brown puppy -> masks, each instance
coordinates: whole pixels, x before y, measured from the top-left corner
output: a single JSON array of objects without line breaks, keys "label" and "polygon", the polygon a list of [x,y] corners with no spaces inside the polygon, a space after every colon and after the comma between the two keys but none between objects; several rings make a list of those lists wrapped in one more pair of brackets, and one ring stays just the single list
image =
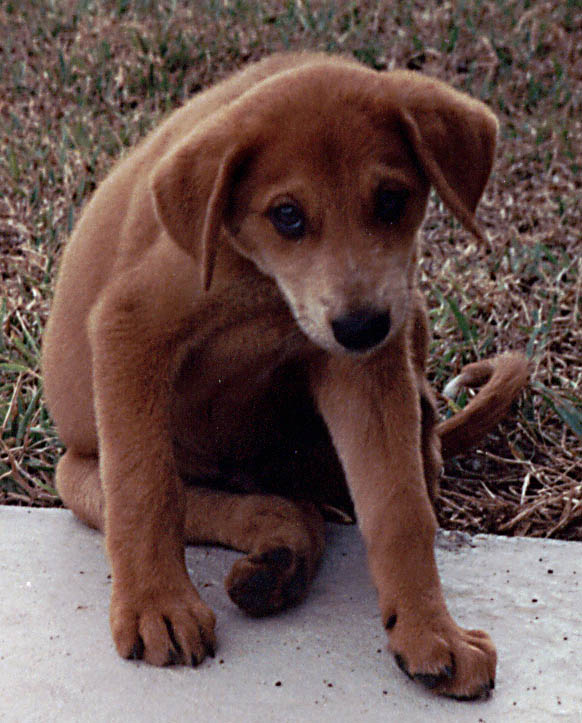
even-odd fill
[{"label": "brown puppy", "polygon": [[119,654],[158,664],[196,664],[214,650],[214,617],[191,584],[184,562],[184,543],[215,542],[250,553],[235,564],[226,582],[232,599],[251,614],[266,614],[301,599],[315,571],[325,543],[320,506],[353,504],[367,546],[369,561],[391,647],[405,671],[439,693],[465,698],[486,694],[494,684],[496,651],[485,632],[458,628],[446,609],[433,554],[436,523],[432,508],[441,462],[441,436],[448,452],[459,452],[496,423],[526,380],[525,362],[515,354],[475,368],[464,380],[490,381],[462,414],[437,427],[432,394],[425,377],[428,332],[424,306],[416,288],[417,232],[423,219],[431,183],[463,225],[479,236],[474,211],[490,173],[498,123],[485,106],[434,80],[410,72],[376,73],[347,60],[303,54],[270,58],[221,83],[177,111],[117,166],[87,206],[65,251],[43,350],[47,400],[67,449],[57,468],[57,487],[66,505],[88,524],[104,530],[113,572],[111,627]]}]

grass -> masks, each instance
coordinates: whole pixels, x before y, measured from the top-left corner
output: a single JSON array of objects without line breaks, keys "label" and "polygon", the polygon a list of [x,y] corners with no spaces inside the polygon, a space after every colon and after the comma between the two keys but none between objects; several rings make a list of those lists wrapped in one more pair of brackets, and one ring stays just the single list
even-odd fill
[{"label": "grass", "polygon": [[495,170],[478,213],[490,239],[486,245],[475,244],[434,198],[424,228],[424,254],[419,273],[429,304],[433,333],[431,376],[438,389],[467,362],[510,348],[523,349],[531,359],[533,382],[508,419],[474,453],[446,464],[439,514],[441,525],[453,529],[582,540],[582,141],[582,0],[467,0],[460,2],[281,0],[259,3],[242,0],[98,0],[0,0],[0,475],[0,503],[30,505],[59,505],[53,485],[54,466],[61,448],[42,398],[39,352],[59,252],[84,203],[118,157],[174,106],[236,68],[273,51],[306,48],[346,53],[375,68],[409,67],[435,75],[485,101],[500,118],[501,134]]}]

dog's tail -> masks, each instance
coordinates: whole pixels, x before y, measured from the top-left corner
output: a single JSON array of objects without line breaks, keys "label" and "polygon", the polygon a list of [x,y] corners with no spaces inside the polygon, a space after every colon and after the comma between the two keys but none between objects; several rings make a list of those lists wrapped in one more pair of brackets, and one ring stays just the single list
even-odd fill
[{"label": "dog's tail", "polygon": [[444,395],[451,398],[464,386],[470,387],[484,385],[467,406],[448,419],[438,424],[435,430],[441,439],[442,457],[446,459],[467,451],[473,447],[500,422],[509,410],[511,405],[529,380],[528,360],[520,353],[506,353],[499,356],[467,365],[460,374],[448,383],[443,391]]}]

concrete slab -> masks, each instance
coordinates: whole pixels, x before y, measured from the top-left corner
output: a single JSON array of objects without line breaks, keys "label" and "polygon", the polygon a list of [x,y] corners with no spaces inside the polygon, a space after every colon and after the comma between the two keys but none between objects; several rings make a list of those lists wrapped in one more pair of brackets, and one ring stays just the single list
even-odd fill
[{"label": "concrete slab", "polygon": [[218,617],[219,648],[215,659],[204,662],[198,669],[175,668],[157,669],[117,658],[108,630],[109,572],[100,535],[80,525],[68,511],[0,508],[0,721],[215,721],[222,722],[369,721],[542,722],[555,720],[582,723],[582,544],[489,537],[442,536],[436,553],[451,611],[462,625],[487,629],[497,643],[499,654],[498,681],[493,697],[488,702],[462,703],[436,698],[408,680],[397,668],[387,650],[373,588],[368,577],[361,540],[355,527],[329,526],[329,548],[310,595],[303,605],[270,619],[251,620],[228,601],[221,582],[238,553],[218,549],[190,548],[186,555],[191,576]]}]

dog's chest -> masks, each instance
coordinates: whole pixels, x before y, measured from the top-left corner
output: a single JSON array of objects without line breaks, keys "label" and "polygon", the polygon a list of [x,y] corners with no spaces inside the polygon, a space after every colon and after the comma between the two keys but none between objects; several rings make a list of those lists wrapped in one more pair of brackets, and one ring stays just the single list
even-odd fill
[{"label": "dog's chest", "polygon": [[280,321],[267,314],[224,327],[202,346],[192,349],[186,357],[175,382],[171,408],[171,426],[178,463],[182,473],[196,478],[218,475],[224,467],[255,457],[267,447],[277,444],[281,434],[281,417],[287,415],[293,404],[304,403],[307,386],[305,366],[301,359],[305,352],[306,340],[296,326],[287,319]]}]

